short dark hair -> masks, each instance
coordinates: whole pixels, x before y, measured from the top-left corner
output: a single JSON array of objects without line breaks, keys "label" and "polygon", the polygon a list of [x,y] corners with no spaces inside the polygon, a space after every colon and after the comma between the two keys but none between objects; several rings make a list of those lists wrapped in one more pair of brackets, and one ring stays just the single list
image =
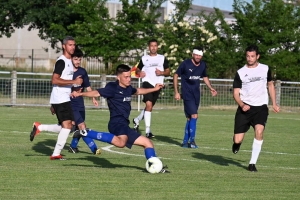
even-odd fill
[{"label": "short dark hair", "polygon": [[259,53],[259,49],[257,45],[251,45],[247,47],[245,51],[246,52],[251,52],[255,51],[257,56]]},{"label": "short dark hair", "polygon": [[75,39],[71,36],[66,36],[63,40],[63,44],[68,44],[66,43],[70,40],[75,41]]},{"label": "short dark hair", "polygon": [[156,42],[158,46],[158,41],[156,39],[152,39],[148,41],[148,46],[151,44],[149,43]]},{"label": "short dark hair", "polygon": [[79,57],[77,58],[83,57],[83,52],[77,47],[76,46],[74,53],[70,56],[73,58],[74,57]]},{"label": "short dark hair", "polygon": [[199,46],[195,46],[194,48],[193,46],[193,51],[195,49],[201,51],[203,51],[203,47]]},{"label": "short dark hair", "polygon": [[116,71],[116,75],[119,75],[123,73],[123,72],[127,72],[131,70],[131,69],[128,65],[122,64],[121,64],[117,66]]}]

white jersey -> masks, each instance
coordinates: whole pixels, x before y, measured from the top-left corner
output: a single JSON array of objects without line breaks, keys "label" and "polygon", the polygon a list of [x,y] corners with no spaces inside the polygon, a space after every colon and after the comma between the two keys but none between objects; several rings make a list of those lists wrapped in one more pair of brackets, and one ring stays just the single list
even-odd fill
[{"label": "white jersey", "polygon": [[143,82],[148,82],[152,85],[154,86],[158,83],[159,83],[163,84],[164,80],[164,76],[158,76],[155,74],[156,68],[160,70],[160,71],[164,71],[167,67],[168,69],[168,63],[166,59],[163,55],[158,54],[155,56],[151,56],[149,55],[143,56],[138,66],[138,68],[145,72],[146,76],[143,78],[142,79]]},{"label": "white jersey", "polygon": [[[70,99],[71,89],[72,85],[68,85],[64,86],[53,85],[53,86],[50,99],[50,104],[58,104],[70,101]],[[73,75],[74,71],[73,66],[71,59],[67,59],[64,55],[62,55],[57,59],[56,64],[59,60],[63,60],[64,62],[64,66],[61,66],[61,69],[55,69],[55,67],[54,66],[54,71],[61,71],[60,78],[66,80],[73,80]]]},{"label": "white jersey", "polygon": [[240,97],[243,102],[252,106],[260,106],[266,104],[267,106],[269,100],[267,86],[267,82],[271,81],[272,79],[270,70],[268,66],[263,64],[259,63],[257,67],[253,68],[250,68],[246,66],[246,65],[238,70],[235,77],[233,85],[233,88],[240,88]]}]

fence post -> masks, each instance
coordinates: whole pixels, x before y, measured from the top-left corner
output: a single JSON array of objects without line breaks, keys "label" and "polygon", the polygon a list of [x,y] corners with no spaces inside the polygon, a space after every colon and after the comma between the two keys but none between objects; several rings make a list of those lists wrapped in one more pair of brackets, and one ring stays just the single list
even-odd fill
[{"label": "fence post", "polygon": [[[106,84],[106,74],[102,74],[100,77],[101,83],[101,88],[104,88]],[[100,97],[100,107],[106,107],[106,99],[102,97]]]},{"label": "fence post", "polygon": [[276,96],[276,101],[277,105],[280,105],[281,89],[281,81],[280,80],[276,80],[275,84]]},{"label": "fence post", "polygon": [[34,49],[32,49],[31,62],[31,72],[33,72],[33,61],[34,57],[33,59],[34,55]]},{"label": "fence post", "polygon": [[15,105],[16,103],[17,85],[17,73],[16,71],[12,71],[11,74],[11,105]]}]

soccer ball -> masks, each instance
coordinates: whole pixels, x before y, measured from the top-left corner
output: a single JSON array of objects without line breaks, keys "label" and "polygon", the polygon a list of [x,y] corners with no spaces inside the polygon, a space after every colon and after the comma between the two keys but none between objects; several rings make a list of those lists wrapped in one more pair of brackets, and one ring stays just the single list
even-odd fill
[{"label": "soccer ball", "polygon": [[146,170],[150,173],[155,174],[153,173],[158,173],[162,170],[163,166],[162,162],[161,161],[158,157],[153,157],[149,158],[146,162]]}]

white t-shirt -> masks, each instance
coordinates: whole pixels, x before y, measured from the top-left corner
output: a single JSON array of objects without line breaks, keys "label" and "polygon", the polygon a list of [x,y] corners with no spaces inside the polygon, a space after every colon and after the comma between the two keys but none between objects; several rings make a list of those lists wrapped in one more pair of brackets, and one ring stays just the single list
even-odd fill
[{"label": "white t-shirt", "polygon": [[146,73],[146,76],[141,80],[144,82],[148,81],[151,85],[155,86],[158,82],[159,83],[163,84],[164,80],[164,76],[158,76],[155,74],[156,68],[160,70],[160,71],[164,71],[165,69],[169,68],[167,59],[162,55],[158,54],[155,56],[151,56],[149,55],[143,56],[141,60],[138,65],[138,68]]},{"label": "white t-shirt", "polygon": [[[67,59],[64,55],[61,55],[57,60],[55,64],[53,73],[55,73],[60,74],[60,78],[66,80],[73,80],[73,76],[74,72],[73,69],[73,65],[71,59]],[[70,99],[71,89],[72,85],[68,85],[64,86],[53,85],[53,86],[50,98],[50,104],[58,104],[70,101]]]},{"label": "white t-shirt", "polygon": [[253,68],[250,68],[246,65],[239,69],[236,74],[233,84],[233,88],[240,88],[240,97],[243,102],[250,105],[255,106],[260,106],[266,104],[267,106],[269,100],[267,86],[267,82],[272,81],[271,72],[268,66],[263,64],[259,63],[257,67]]}]

